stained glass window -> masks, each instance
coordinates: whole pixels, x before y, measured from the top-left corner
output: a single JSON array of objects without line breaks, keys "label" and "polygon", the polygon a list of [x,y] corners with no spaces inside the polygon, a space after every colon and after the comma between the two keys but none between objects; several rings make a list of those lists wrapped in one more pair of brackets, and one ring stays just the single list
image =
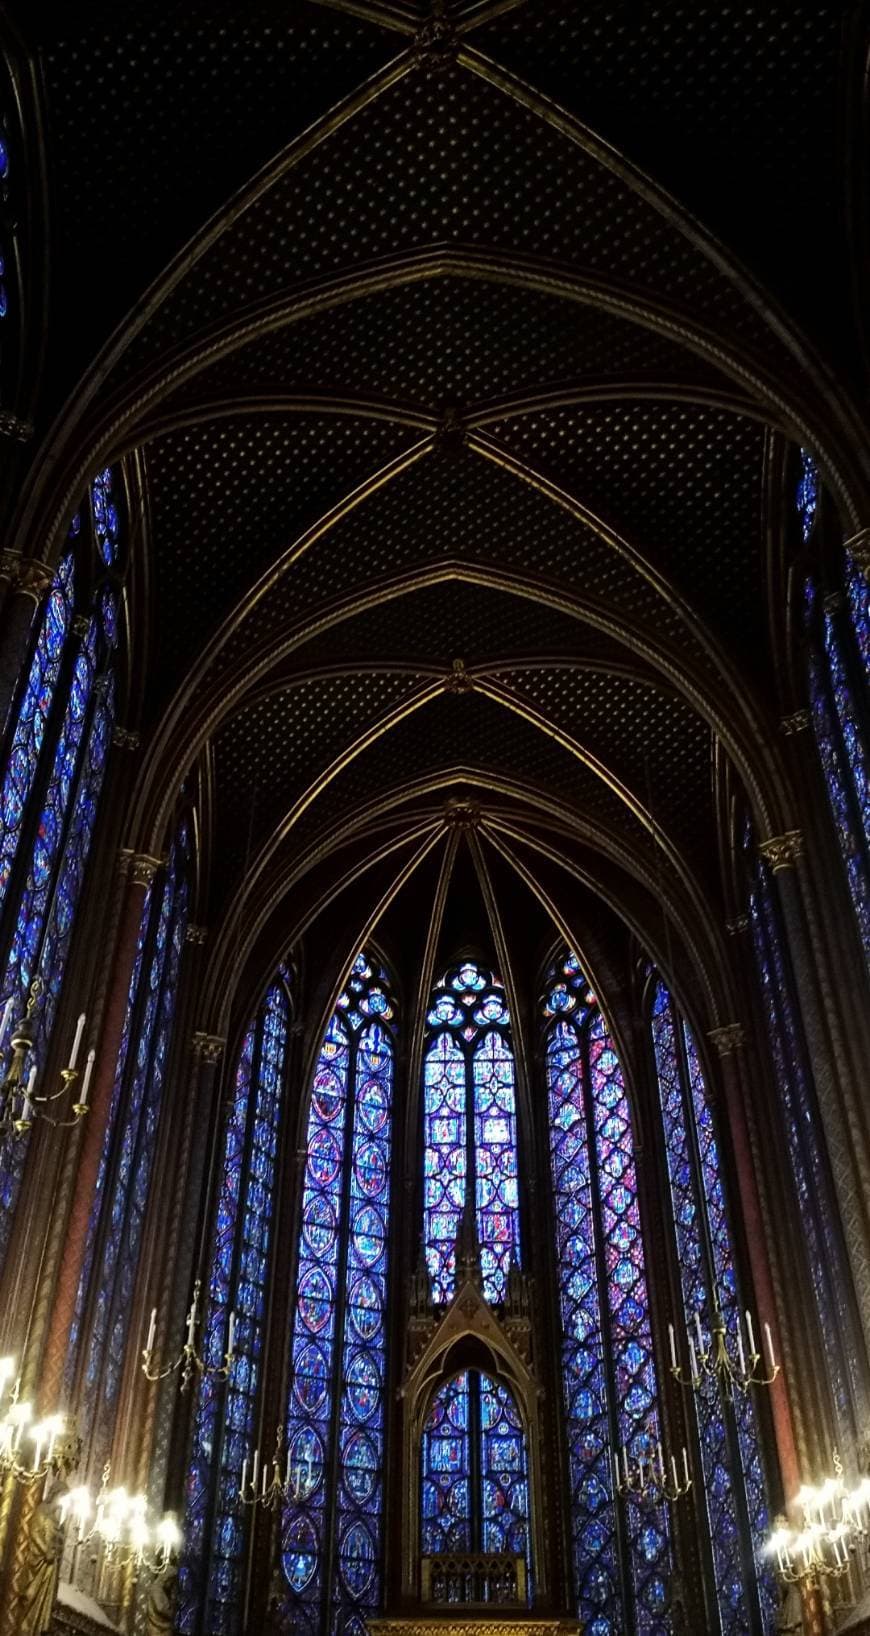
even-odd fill
[{"label": "stained glass window", "polygon": [[144,930],[143,949],[134,966],[135,992],[128,997],[128,1013],[135,1021],[123,1037],[110,1117],[105,1134],[97,1191],[102,1237],[99,1256],[93,1260],[90,1245],[78,1291],[77,1320],[89,1302],[87,1344],[82,1362],[81,1431],[90,1440],[92,1456],[98,1465],[107,1456],[129,1333],[130,1315],[156,1149],[166,1071],[176,1007],[179,973],[188,920],[191,852],[189,820],[184,819],[172,844],[162,889],[150,893],[151,924]]},{"label": "stained glass window", "polygon": [[[810,701],[815,734],[837,836],[867,964],[870,970],[870,701],[870,586],[856,562],[845,552],[842,588],[824,597],[813,576],[807,579],[805,590],[805,614],[808,640]],[[804,539],[808,538],[806,484],[810,483],[814,516],[819,484],[817,473],[809,456],[803,455],[803,474],[795,502]]]},{"label": "stained glass window", "polygon": [[[733,1333],[737,1311],[747,1304],[740,1299],[714,1124],[695,1042],[690,1028],[677,1011],[661,981],[655,987],[652,1010],[652,1034],[685,1322],[694,1327],[696,1313],[708,1338],[716,1305]],[[695,1414],[721,1636],[741,1636],[759,1617],[766,1632],[776,1628],[777,1593],[768,1569],[758,1566],[769,1526],[754,1401],[750,1392],[723,1399],[715,1382],[709,1379],[691,1398]]]},{"label": "stained glass window", "polygon": [[800,472],[796,493],[796,503],[803,541],[808,541],[814,524],[818,505],[819,491],[819,477],[817,468],[812,456],[807,450],[801,449],[800,454]]},{"label": "stained glass window", "polygon": [[629,1506],[623,1518],[613,1484],[613,1453],[626,1449],[629,1459],[648,1458],[650,1439],[658,1442],[657,1386],[630,1111],[619,1060],[600,1009],[575,956],[569,954],[550,971],[545,1002],[550,1144],[562,1328],[562,1368],[570,1482],[574,1582],[578,1608],[589,1636],[616,1636],[631,1620],[636,1631],[669,1633],[670,1543],[666,1508]]},{"label": "stained glass window", "polygon": [[[42,1068],[54,1022],[79,899],[92,840],[114,720],[115,687],[111,667],[116,628],[114,589],[98,582],[88,613],[73,619],[96,547],[94,530],[82,528],[79,513],[70,527],[68,546],[35,627],[31,651],[8,724],[6,754],[0,786],[0,906],[4,911],[5,938],[0,949],[0,1007],[11,999],[17,1015],[24,1010],[34,978],[40,983],[33,1061]],[[4,1255],[29,1145],[26,1135],[4,1145],[0,1153],[0,1258]],[[115,553],[120,547],[120,515],[114,506]],[[113,473],[103,473],[103,480],[114,483]]]},{"label": "stained glass window", "polygon": [[248,1517],[238,1499],[243,1462],[255,1439],[255,1419],[262,1373],[279,1133],[283,1103],[290,1013],[287,976],[283,969],[268,991],[242,1042],[226,1128],[203,1324],[203,1347],[206,1364],[219,1368],[226,1353],[230,1311],[236,1313],[235,1359],[225,1388],[213,1375],[198,1381],[186,1491],[184,1555],[180,1566],[178,1628],[185,1632],[198,1629],[200,1612],[205,1609],[204,1628],[222,1636],[239,1628]]},{"label": "stained glass window", "polygon": [[394,1011],[385,974],[369,955],[360,954],[323,1039],[311,1092],[291,1340],[290,1386],[286,1418],[287,1446],[293,1490],[282,1516],[282,1563],[286,1587],[285,1608],[295,1631],[364,1636],[366,1617],[379,1609],[383,1592],[383,1476],[387,1365],[385,1323],[387,1292],[394,1048],[392,1026]]},{"label": "stained glass window", "polygon": [[520,1265],[517,1141],[514,1062],[506,997],[499,979],[470,961],[448,971],[435,988],[428,1014],[423,1073],[424,1107],[424,1241],[434,1301],[445,1304],[453,1295],[456,1239],[468,1186],[475,1203],[485,1298],[493,1303],[504,1300],[511,1259]]},{"label": "stained glass window", "polygon": [[529,1557],[529,1509],[526,1441],[519,1412],[508,1388],[482,1372],[465,1370],[439,1386],[433,1397],[423,1429],[421,1448],[421,1544],[424,1557],[471,1551]]},{"label": "stained glass window", "polygon": [[839,1449],[854,1447],[864,1396],[861,1352],[851,1294],[851,1277],[834,1199],[834,1190],[797,997],[769,869],[755,851],[751,826],[747,826],[746,841],[750,881],[749,911],[765,1021],[802,1228],[806,1238],[808,1274],[813,1289],[836,1422]]}]

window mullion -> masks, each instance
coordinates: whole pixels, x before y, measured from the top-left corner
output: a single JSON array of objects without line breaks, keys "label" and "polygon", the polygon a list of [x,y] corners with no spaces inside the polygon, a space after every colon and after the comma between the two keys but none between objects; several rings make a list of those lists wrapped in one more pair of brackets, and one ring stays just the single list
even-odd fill
[{"label": "window mullion", "polygon": [[[600,1180],[594,1118],[592,1079],[589,1045],[589,1026],[586,1022],[579,1036],[583,1076],[583,1109],[586,1129],[585,1133],[590,1177],[590,1199],[592,1212],[599,1313],[602,1333],[603,1375],[605,1386],[607,1417],[612,1455],[619,1450],[619,1415],[612,1369],[614,1352],[600,1191]],[[629,1559],[629,1542],[623,1503],[614,1492],[613,1509],[617,1555],[625,1628],[629,1635],[635,1630],[634,1601]]]},{"label": "window mullion", "polygon": [[338,1510],[339,1462],[341,1424],[340,1403],[344,1363],[346,1318],[347,1270],[349,1255],[349,1235],[354,1126],[359,1036],[354,1032],[349,1040],[345,1109],[345,1123],[341,1174],[342,1194],[339,1224],[339,1244],[336,1268],[336,1312],[332,1391],[332,1419],[328,1465],[330,1487],[324,1545],[324,1560],[323,1591],[326,1619],[324,1630],[329,1630],[333,1606],[336,1571],[336,1539]]}]

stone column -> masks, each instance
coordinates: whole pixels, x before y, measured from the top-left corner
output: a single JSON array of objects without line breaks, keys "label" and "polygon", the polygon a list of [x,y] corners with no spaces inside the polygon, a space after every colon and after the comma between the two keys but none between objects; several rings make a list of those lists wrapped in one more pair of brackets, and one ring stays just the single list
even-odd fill
[{"label": "stone column", "polygon": [[[734,1023],[711,1030],[708,1035],[719,1056],[725,1093],[724,1104],[730,1133],[752,1279],[761,1325],[769,1324],[778,1360],[782,1361],[783,1353],[773,1279],[768,1252],[762,1211],[743,1101],[736,1054],[743,1048],[744,1034],[742,1024]],[[801,1481],[794,1426],[784,1375],[781,1369],[769,1390],[778,1458],[785,1497],[789,1501],[801,1486]],[[759,1345],[763,1337],[763,1326],[759,1333]]]},{"label": "stone column", "polygon": [[11,553],[3,553],[0,570],[8,580],[9,588],[0,613],[0,734],[5,729],[10,707],[27,654],[35,614],[54,577],[53,570],[39,561],[22,559]]},{"label": "stone column", "polygon": [[836,1189],[841,1218],[866,1342],[870,1346],[870,1174],[863,1121],[844,1094],[819,993],[819,977],[809,936],[797,865],[803,853],[803,837],[797,830],[761,842],[759,850],[775,874],[804,1026]]}]

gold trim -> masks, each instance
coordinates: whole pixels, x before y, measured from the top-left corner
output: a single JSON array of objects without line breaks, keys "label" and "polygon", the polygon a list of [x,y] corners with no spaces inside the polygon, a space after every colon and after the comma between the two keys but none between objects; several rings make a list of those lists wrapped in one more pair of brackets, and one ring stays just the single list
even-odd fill
[{"label": "gold trim", "polygon": [[208,936],[208,928],[202,925],[197,925],[192,923],[188,923],[185,933],[185,942],[200,947],[206,944]]},{"label": "gold trim", "polygon": [[146,853],[130,854],[128,869],[129,880],[136,885],[149,886],[152,882],[163,861],[160,856],[154,856]]},{"label": "gold trim", "polygon": [[786,736],[791,736],[804,731],[810,726],[811,718],[811,711],[807,708],[803,708],[782,717],[780,723],[781,732]]},{"label": "gold trim", "polygon": [[216,1065],[220,1060],[226,1045],[225,1037],[201,1031],[193,1033],[191,1045],[194,1056],[208,1065]]},{"label": "gold trim", "polygon": [[803,854],[803,836],[801,831],[794,829],[776,837],[769,838],[760,842],[758,849],[761,856],[770,866],[774,873],[794,867]]},{"label": "gold trim", "polygon": [[745,1033],[742,1023],[730,1023],[707,1031],[707,1037],[714,1046],[719,1057],[723,1058],[742,1048],[745,1042]]}]

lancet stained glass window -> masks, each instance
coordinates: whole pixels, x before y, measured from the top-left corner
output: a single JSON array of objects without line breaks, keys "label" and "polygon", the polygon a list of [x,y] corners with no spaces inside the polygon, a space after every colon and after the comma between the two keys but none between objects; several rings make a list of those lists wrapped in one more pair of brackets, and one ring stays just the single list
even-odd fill
[{"label": "lancet stained glass window", "polygon": [[[191,821],[183,818],[172,846],[161,892],[151,894],[155,924],[149,929],[147,958],[135,962],[138,987],[134,999],[134,1038],[122,1041],[124,1064],[113,1102],[115,1113],[105,1132],[98,1197],[102,1208],[100,1253],[95,1263],[85,1264],[76,1305],[80,1312],[89,1295],[92,1302],[87,1347],[83,1363],[82,1432],[91,1438],[92,1452],[98,1463],[107,1456],[126,1347],[143,1228],[155,1157],[166,1069],[176,1008],[179,973],[189,914],[191,847]],[[85,1291],[84,1278],[93,1276],[93,1291]]]},{"label": "lancet stained glass window", "polygon": [[281,1538],[286,1610],[294,1631],[364,1636],[366,1618],[380,1607],[383,1591],[383,1480],[386,1373],[386,1316],[394,1048],[392,1027],[394,1010],[384,972],[366,953],[359,955],[327,1028],[314,1075],[309,1112],[291,1343],[290,1386],[285,1423],[293,1493],[283,1512]]},{"label": "lancet stained glass window", "polygon": [[[870,970],[870,725],[870,587],[856,562],[845,552],[842,589],[823,597],[814,576],[807,579],[805,590],[805,614],[808,640],[810,701],[816,740],[847,880],[867,964]],[[806,539],[803,487],[810,467],[817,494],[819,477],[809,456],[804,455],[803,475],[797,497],[797,510]]]},{"label": "lancet stained glass window", "polygon": [[666,1508],[630,1508],[620,1517],[613,1476],[613,1455],[625,1448],[629,1459],[648,1458],[650,1441],[658,1442],[657,1386],[630,1111],[619,1061],[601,1012],[574,955],[568,954],[550,970],[545,1003],[550,1143],[562,1331],[562,1368],[570,1482],[575,1596],[589,1636],[613,1636],[627,1629],[664,1635],[671,1630],[668,1608],[671,1558]]},{"label": "lancet stained glass window", "polygon": [[515,1076],[508,1007],[500,979],[469,960],[447,972],[435,989],[428,1014],[423,1073],[424,1111],[424,1240],[433,1298],[438,1303],[448,1302],[454,1291],[456,1239],[468,1186],[474,1198],[485,1298],[493,1303],[504,1300],[511,1259],[520,1265],[520,1247]]},{"label": "lancet stained glass window", "polygon": [[529,1558],[529,1510],[526,1442],[520,1415],[509,1389],[482,1372],[465,1370],[437,1387],[423,1429],[421,1449],[421,1543],[423,1555],[440,1556],[466,1552],[483,1552]]},{"label": "lancet stained glass window", "polygon": [[[661,981],[654,989],[651,1023],[685,1323],[694,1327],[696,1313],[708,1338],[716,1302],[732,1332],[741,1303],[728,1222],[719,1155],[711,1111],[693,1033],[677,1011]],[[695,1411],[721,1636],[741,1636],[759,1616],[765,1631],[774,1630],[778,1600],[771,1573],[761,1565],[768,1521],[754,1402],[749,1392],[725,1403],[712,1379],[690,1397]]]},{"label": "lancet stained glass window", "polygon": [[244,1460],[256,1440],[255,1417],[261,1381],[266,1320],[266,1288],[273,1242],[273,1222],[278,1144],[283,1106],[290,1011],[288,974],[282,967],[244,1037],[236,1069],[232,1102],[227,1117],[203,1320],[203,1354],[207,1365],[220,1368],[227,1350],[230,1311],[236,1312],[235,1359],[225,1388],[214,1375],[198,1380],[186,1488],[184,1551],[179,1572],[178,1629],[187,1632],[203,1627],[222,1636],[239,1628],[248,1516],[238,1498]]},{"label": "lancet stained glass window", "polygon": [[814,1293],[836,1421],[839,1449],[853,1448],[864,1399],[863,1376],[859,1361],[861,1350],[851,1298],[851,1274],[837,1214],[834,1189],[797,997],[769,868],[755,852],[753,828],[748,824],[744,839],[748,864],[750,920],[765,1021],[801,1223],[806,1239],[807,1271]]},{"label": "lancet stained glass window", "polygon": [[[70,527],[68,545],[34,629],[32,648],[7,727],[0,797],[0,1009],[11,999],[15,1016],[23,1013],[35,978],[39,985],[33,1061],[42,1068],[55,1018],[78,903],[91,844],[114,721],[115,685],[111,667],[116,634],[116,590],[104,581],[106,562],[99,558],[93,496],[97,482],[116,484],[115,475],[107,471],[96,480]],[[0,1150],[0,1259],[5,1252],[29,1144],[26,1136]],[[120,509],[114,504],[114,562],[121,542]]]}]

